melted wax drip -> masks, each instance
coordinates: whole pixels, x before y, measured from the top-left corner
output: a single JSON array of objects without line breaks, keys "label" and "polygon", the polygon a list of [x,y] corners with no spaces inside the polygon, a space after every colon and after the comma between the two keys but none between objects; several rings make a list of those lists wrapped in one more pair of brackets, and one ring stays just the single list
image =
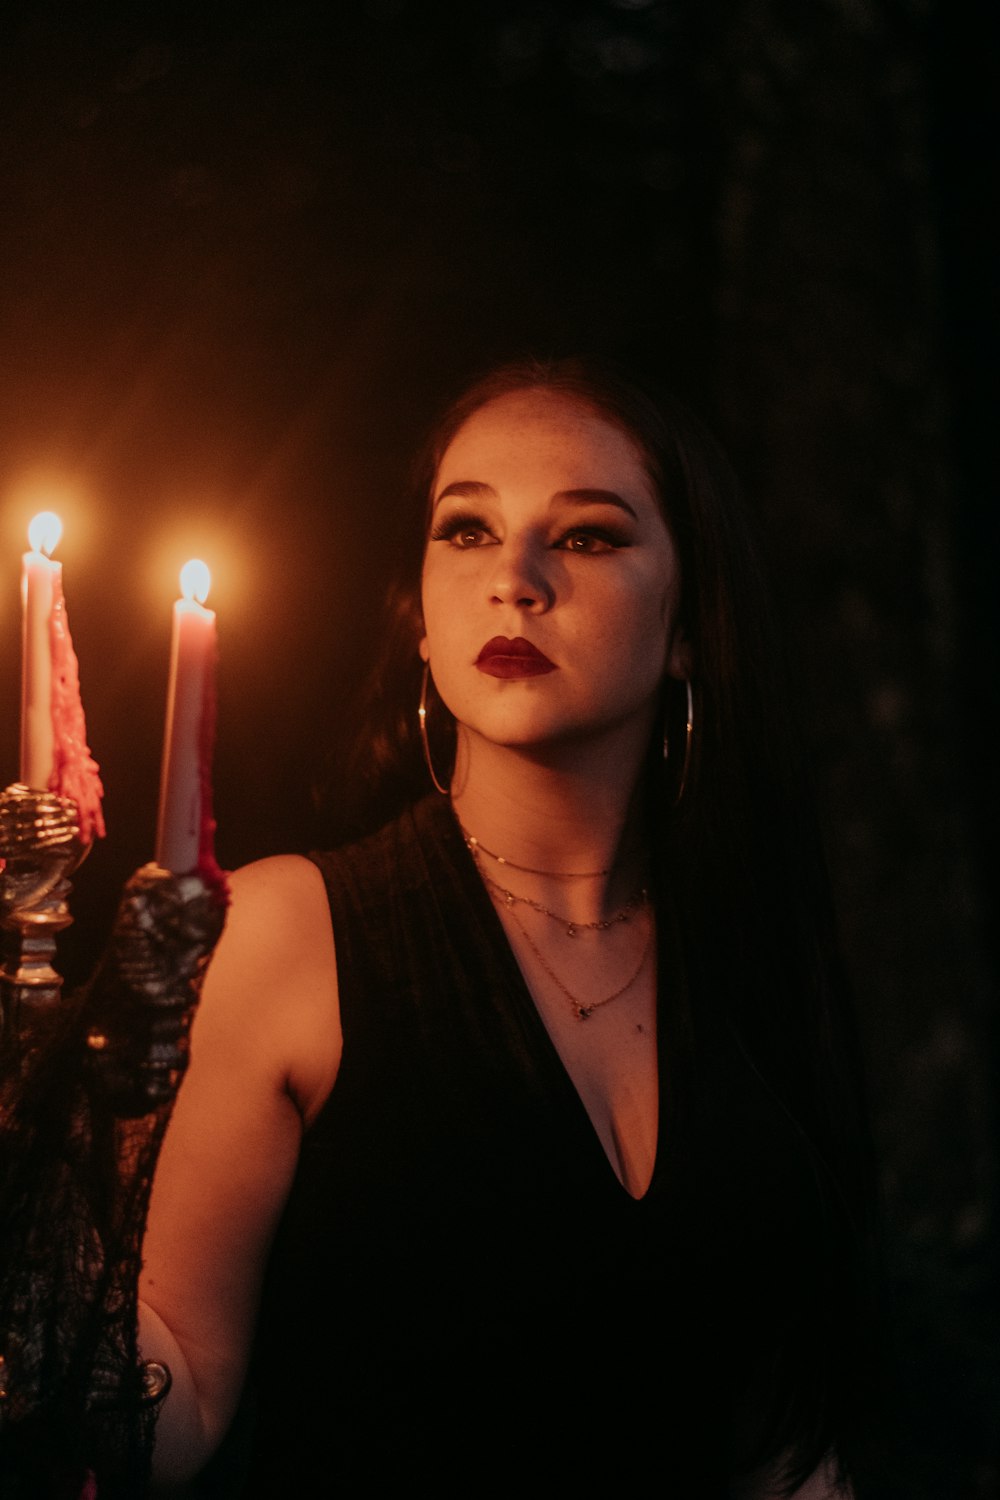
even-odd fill
[{"label": "melted wax drip", "polygon": [[50,624],[52,663],[52,718],[54,738],[54,766],[47,790],[72,799],[78,807],[81,839],[87,846],[96,838],[106,835],[101,805],[103,790],[98,767],[87,746],[85,719],[80,695],[78,663],[70,635],[60,579],[57,573],[53,579],[54,593]]},{"label": "melted wax drip", "polygon": [[213,814],[213,787],[211,770],[213,762],[217,703],[214,670],[205,673],[200,724],[199,749],[200,805],[199,853],[196,871],[215,894],[218,901],[223,907],[228,907],[230,900],[228,881],[215,856],[214,843],[216,824]]}]

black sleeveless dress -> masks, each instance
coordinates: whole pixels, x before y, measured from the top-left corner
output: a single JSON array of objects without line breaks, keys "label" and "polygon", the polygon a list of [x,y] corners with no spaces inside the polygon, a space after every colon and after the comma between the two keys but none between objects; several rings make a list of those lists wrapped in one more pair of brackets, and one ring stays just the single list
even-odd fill
[{"label": "black sleeveless dress", "polygon": [[[334,1497],[429,1483],[442,1493],[476,1494],[529,1480],[631,1494],[687,1483],[686,1496],[725,1495],[731,1417],[768,1341],[781,1278],[793,1274],[794,1247],[781,1244],[801,1210],[802,1175],[793,1150],[775,1151],[775,1122],[750,1101],[734,1151],[731,1126],[676,1103],[685,1047],[679,945],[660,912],[660,1145],[650,1191],[635,1201],[620,1184],[540,1019],[446,800],[434,797],[361,844],[315,858],[327,884],[336,939],[344,1046],[337,1086],[309,1134],[272,1255],[261,1312],[254,1379],[257,1425],[250,1494]],[[767,1205],[759,1202],[763,1159]]]}]

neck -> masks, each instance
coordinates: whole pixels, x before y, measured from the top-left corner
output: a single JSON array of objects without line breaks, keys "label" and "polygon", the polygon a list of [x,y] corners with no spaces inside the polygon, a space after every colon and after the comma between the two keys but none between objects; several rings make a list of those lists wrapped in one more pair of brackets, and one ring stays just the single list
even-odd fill
[{"label": "neck", "polygon": [[452,791],[453,804],[461,824],[481,845],[520,865],[558,877],[585,873],[596,877],[582,883],[581,897],[594,909],[628,898],[644,869],[639,783],[645,743],[628,745],[613,731],[599,741],[548,750],[543,754],[498,746],[462,729]]}]

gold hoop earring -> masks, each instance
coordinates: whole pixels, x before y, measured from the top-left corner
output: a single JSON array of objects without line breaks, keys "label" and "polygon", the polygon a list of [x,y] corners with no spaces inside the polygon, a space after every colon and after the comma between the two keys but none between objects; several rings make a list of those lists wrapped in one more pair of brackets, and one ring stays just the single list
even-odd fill
[{"label": "gold hoop earring", "polygon": [[427,689],[429,677],[429,664],[425,662],[423,668],[420,698],[418,709],[418,721],[424,758],[433,784],[437,791],[444,796],[448,795],[448,788],[442,785],[436,776],[432,760],[426,724],[427,710],[426,703]]},{"label": "gold hoop earring", "polygon": [[[685,788],[691,760],[694,722],[693,693],[690,679],[685,680],[687,704],[685,734],[684,755],[678,788],[673,804],[675,808],[680,804]],[[664,736],[664,751],[665,757],[667,744]]]}]

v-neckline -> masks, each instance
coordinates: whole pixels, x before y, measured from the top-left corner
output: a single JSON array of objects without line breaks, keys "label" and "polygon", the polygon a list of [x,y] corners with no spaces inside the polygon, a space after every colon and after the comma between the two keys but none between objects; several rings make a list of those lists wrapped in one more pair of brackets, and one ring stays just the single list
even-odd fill
[{"label": "v-neckline", "polygon": [[[484,884],[463,835],[450,801],[442,805],[455,858],[467,876],[463,884],[483,926],[485,935],[507,974],[511,994],[516,1002],[520,1018],[532,1032],[549,1073],[571,1100],[581,1138],[588,1139],[588,1149],[597,1151],[611,1180],[612,1190],[631,1203],[640,1204],[649,1198],[660,1174],[665,1113],[662,985],[664,961],[663,942],[656,941],[656,1085],[657,1107],[656,1144],[651,1175],[644,1192],[636,1196],[626,1185],[607,1151],[579,1090],[546,1026],[495,905]],[[657,908],[654,902],[653,920],[657,919]]]}]

